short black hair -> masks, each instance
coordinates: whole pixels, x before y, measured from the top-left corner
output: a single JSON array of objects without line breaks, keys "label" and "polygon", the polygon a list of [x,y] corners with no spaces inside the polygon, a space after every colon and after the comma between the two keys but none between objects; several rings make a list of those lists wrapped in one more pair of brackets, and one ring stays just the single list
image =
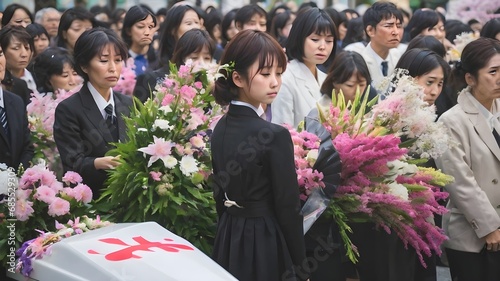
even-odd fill
[{"label": "short black hair", "polygon": [[358,78],[362,77],[366,80],[368,85],[371,81],[371,78],[369,70],[367,65],[365,61],[362,56],[358,53],[349,51],[343,51],[338,54],[335,58],[322,85],[320,90],[323,95],[327,95],[331,97],[332,92],[336,84],[340,84],[344,83],[350,79],[352,75],[356,73]]},{"label": "short black hair", "polygon": [[49,81],[52,75],[61,75],[65,64],[69,64],[75,70],[75,65],[73,57],[67,49],[59,47],[52,47],[48,48],[37,56],[32,62],[30,67],[37,86],[38,91],[42,93],[55,92],[53,91],[58,89],[53,89]]},{"label": "short black hair", "polygon": [[500,33],[500,18],[494,18],[485,23],[480,33],[481,38],[482,37],[496,39],[497,34]]},{"label": "short black hair", "polygon": [[237,27],[239,22],[242,26],[246,23],[250,21],[253,16],[257,14],[265,18],[267,24],[267,13],[263,8],[256,4],[250,4],[244,6],[237,11],[235,15],[234,22],[235,20],[235,26]]},{"label": "short black hair", "polygon": [[433,36],[429,35],[418,35],[410,41],[407,47],[407,51],[408,50],[416,48],[427,49],[431,50],[435,52],[442,57],[445,57],[446,53],[446,50],[443,44],[437,39]]},{"label": "short black hair", "polygon": [[67,31],[75,20],[80,20],[82,21],[87,20],[91,22],[94,28],[96,26],[96,22],[92,13],[83,8],[77,6],[73,8],[67,9],[61,16],[59,25],[58,29],[57,40],[57,46],[60,47],[67,48],[65,40],[63,36],[63,32],[67,32]]},{"label": "short black hair", "polygon": [[[332,34],[334,38],[333,46],[336,47],[338,38],[337,29],[331,18],[325,11],[318,8],[308,8],[299,12],[295,20],[286,43],[286,53],[291,58],[303,62],[304,54],[304,42],[308,36],[314,33],[319,34],[328,33],[328,32]],[[335,50],[331,51],[330,57],[335,54]]]},{"label": "short black hair", "polygon": [[207,31],[199,29],[191,29],[185,33],[181,37],[177,43],[172,57],[171,62],[175,64],[179,67],[184,64],[184,59],[189,55],[193,53],[200,52],[205,45],[212,57],[214,53],[216,48],[215,41],[211,37]]},{"label": "short black hair", "polygon": [[21,9],[26,12],[26,13],[30,18],[32,23],[33,22],[34,22],[33,16],[31,12],[24,6],[19,4],[14,3],[9,5],[4,9],[2,18],[1,23],[2,27],[4,27],[7,25],[8,25],[14,14],[18,9]]},{"label": "short black hair", "polygon": [[444,76],[444,81],[446,82],[448,78],[449,74],[451,70],[449,64],[445,61],[443,57],[431,50],[427,49],[414,48],[406,51],[401,57],[397,64],[394,68],[406,69],[411,77],[416,77],[424,75],[441,66]]},{"label": "short black hair", "polygon": [[414,13],[407,26],[405,31],[409,32],[410,39],[416,38],[415,37],[423,32],[423,31],[428,30],[437,25],[441,19],[438,12],[431,10],[425,10],[419,9]]},{"label": "short black hair", "polygon": [[83,77],[85,81],[88,81],[88,76],[82,69],[82,67],[86,67],[95,56],[99,55],[108,44],[112,44],[115,48],[116,52],[120,55],[123,60],[127,60],[128,54],[127,47],[120,37],[113,31],[106,28],[98,27],[84,32],[78,39],[75,44],[74,51],[75,69],[79,75]]},{"label": "short black hair", "polygon": [[132,44],[132,39],[130,33],[132,26],[136,23],[140,21],[145,20],[150,15],[156,28],[157,20],[155,15],[149,10],[141,6],[137,5],[131,7],[126,13],[123,23],[122,32],[121,36],[123,40],[127,45],[130,48]]},{"label": "short black hair", "polygon": [[4,54],[9,45],[12,39],[12,38],[16,38],[18,40],[23,44],[29,44],[30,48],[33,53],[34,49],[34,45],[33,40],[31,36],[26,30],[24,27],[20,26],[7,25],[0,30],[0,45],[3,50]]},{"label": "short black hair", "polygon": [[377,24],[383,20],[392,18],[393,16],[400,21],[401,25],[403,22],[403,18],[401,12],[398,10],[396,5],[390,2],[379,1],[374,3],[371,7],[367,9],[363,16],[363,20],[365,31],[369,25],[376,28]]}]

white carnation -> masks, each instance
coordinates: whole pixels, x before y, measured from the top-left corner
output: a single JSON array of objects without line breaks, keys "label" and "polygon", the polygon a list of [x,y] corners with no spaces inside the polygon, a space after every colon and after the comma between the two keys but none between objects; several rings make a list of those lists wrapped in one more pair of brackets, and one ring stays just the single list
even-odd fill
[{"label": "white carnation", "polygon": [[408,200],[409,196],[407,188],[403,185],[399,184],[395,182],[391,182],[393,183],[388,184],[389,189],[389,193],[402,199],[406,201]]},{"label": "white carnation", "polygon": [[176,158],[172,156],[167,156],[165,160],[164,159],[164,163],[165,167],[170,169],[176,166],[178,162]]},{"label": "white carnation", "polygon": [[318,157],[318,149],[311,149],[307,154],[306,159],[312,167],[316,161]]},{"label": "white carnation", "polygon": [[168,120],[161,119],[156,119],[153,125],[153,128],[158,128],[162,130],[170,130],[174,127],[172,126],[171,126]]},{"label": "white carnation", "polygon": [[165,114],[172,112],[172,110],[170,106],[166,105],[164,106],[162,106],[158,109],[161,111]]},{"label": "white carnation", "polygon": [[183,156],[180,162],[180,169],[182,173],[186,176],[191,176],[191,174],[196,172],[199,170],[197,161],[194,159],[192,155],[186,155],[184,156]]}]

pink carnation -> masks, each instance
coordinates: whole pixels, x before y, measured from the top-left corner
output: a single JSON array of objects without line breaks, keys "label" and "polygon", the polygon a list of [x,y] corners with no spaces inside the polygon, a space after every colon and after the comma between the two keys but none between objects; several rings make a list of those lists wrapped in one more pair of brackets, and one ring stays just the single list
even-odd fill
[{"label": "pink carnation", "polygon": [[91,189],[86,185],[81,183],[79,184],[73,188],[74,196],[74,198],[79,202],[88,203],[92,200],[92,196],[93,196]]},{"label": "pink carnation", "polygon": [[48,209],[48,214],[53,217],[58,216],[62,216],[68,214],[70,210],[70,203],[64,199],[56,197],[53,201],[49,206]]},{"label": "pink carnation", "polygon": [[16,201],[15,210],[15,214],[16,218],[20,221],[25,221],[34,213],[34,209],[32,208],[33,204],[33,202],[26,200],[18,200]]},{"label": "pink carnation", "polygon": [[67,185],[71,184],[75,184],[80,183],[82,182],[82,178],[78,173],[71,171],[67,171],[69,172],[66,172],[62,179]]},{"label": "pink carnation", "polygon": [[35,192],[34,198],[40,201],[44,202],[48,204],[51,204],[56,197],[56,192],[51,188],[45,185],[42,185],[36,189],[36,194]]}]

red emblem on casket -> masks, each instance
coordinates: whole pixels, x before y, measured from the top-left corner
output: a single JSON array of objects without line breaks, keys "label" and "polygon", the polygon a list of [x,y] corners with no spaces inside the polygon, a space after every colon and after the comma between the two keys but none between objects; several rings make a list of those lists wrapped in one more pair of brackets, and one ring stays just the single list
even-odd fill
[{"label": "red emblem on casket", "polygon": [[[124,242],[118,238],[109,238],[99,239],[99,241],[109,244],[120,245],[125,247],[121,249],[104,255],[107,260],[114,261],[120,261],[127,260],[133,258],[140,259],[142,257],[135,254],[134,252],[139,251],[153,252],[153,248],[157,248],[169,252],[177,253],[181,250],[194,250],[191,246],[175,243],[170,243],[161,241],[159,242],[152,242],[147,240],[141,236],[137,236],[132,238],[132,239],[139,244],[134,245],[130,245]],[[96,250],[88,250],[88,254],[99,254]],[[164,241],[174,241],[171,239],[165,238]]]}]

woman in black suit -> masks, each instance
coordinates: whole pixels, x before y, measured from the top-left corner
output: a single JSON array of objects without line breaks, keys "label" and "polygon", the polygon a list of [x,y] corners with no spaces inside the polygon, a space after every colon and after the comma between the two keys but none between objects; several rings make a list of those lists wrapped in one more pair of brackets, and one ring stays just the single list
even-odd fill
[{"label": "woman in black suit", "polygon": [[260,116],[263,112],[261,104],[270,104],[278,92],[281,85],[281,75],[287,65],[286,58],[279,44],[269,35],[263,32],[248,30],[238,33],[228,45],[221,59],[221,64],[234,62],[234,71],[221,71],[227,76],[216,81],[214,95],[218,104],[229,105],[228,113],[220,119],[213,132],[211,143],[214,178],[214,194],[219,219],[215,241],[213,259],[241,281],[266,280],[289,280],[308,279],[303,233],[303,219],[300,213],[299,192],[290,133],[286,128],[263,120]]},{"label": "woman in black suit", "polygon": [[82,177],[84,183],[91,187],[95,199],[99,195],[107,176],[105,170],[114,168],[119,164],[116,157],[104,156],[112,147],[110,143],[126,140],[125,124],[121,116],[129,116],[132,98],[113,92],[112,88],[118,81],[124,61],[127,57],[127,49],[125,44],[113,31],[102,28],[96,28],[85,32],[76,42],[74,51],[75,57],[76,70],[84,79],[84,84],[79,92],[60,103],[56,108],[54,128],[54,138],[62,159],[64,171],[77,171]]}]

